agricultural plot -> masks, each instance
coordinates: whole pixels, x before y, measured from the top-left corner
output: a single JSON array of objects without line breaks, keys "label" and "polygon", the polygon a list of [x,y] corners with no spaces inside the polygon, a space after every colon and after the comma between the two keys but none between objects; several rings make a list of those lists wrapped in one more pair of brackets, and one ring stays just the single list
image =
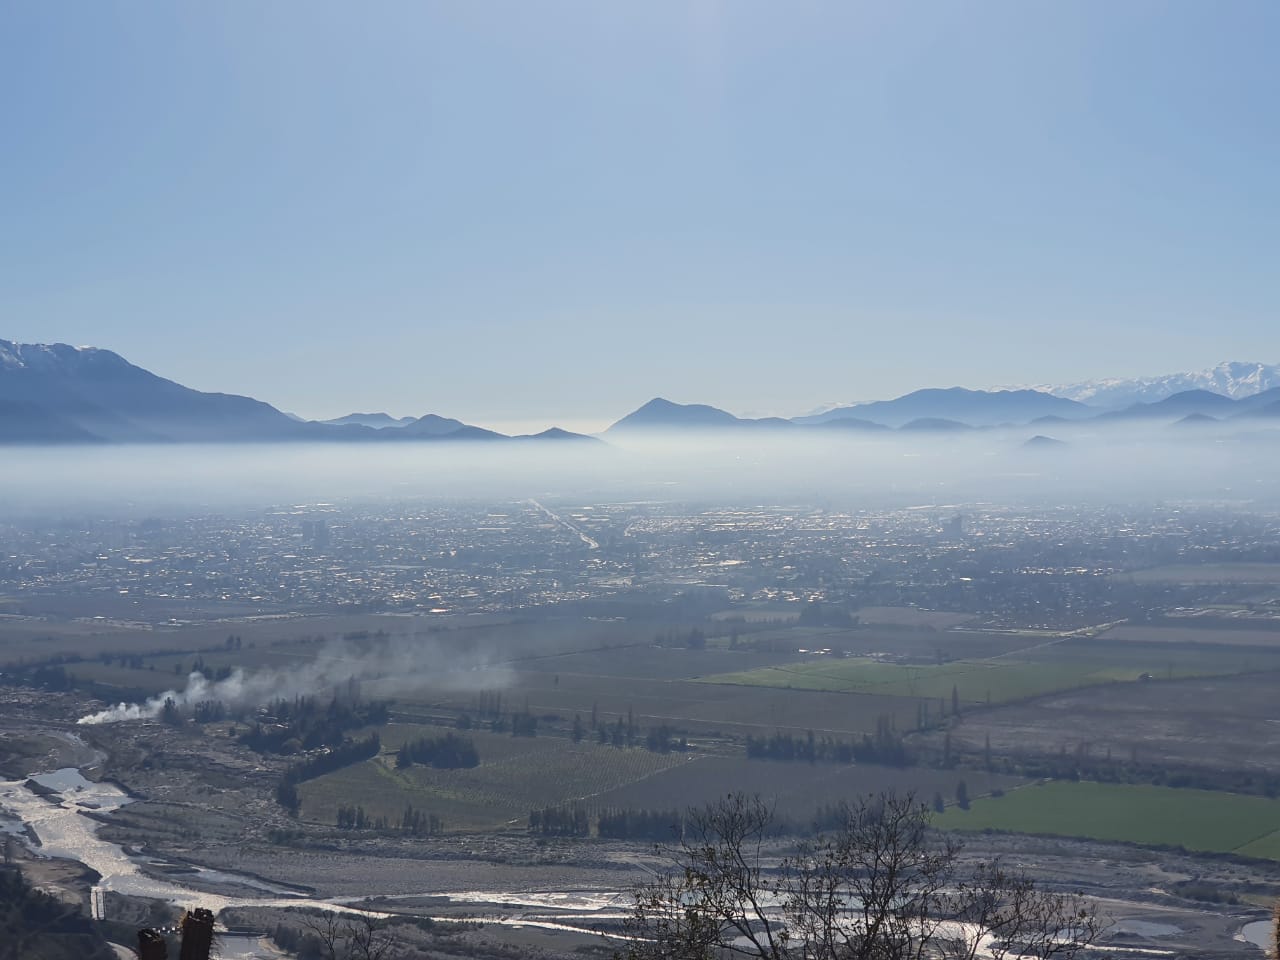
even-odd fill
[{"label": "agricultural plot", "polygon": [[943,630],[974,620],[974,615],[925,610],[909,607],[863,607],[856,612],[860,623],[921,629]]},{"label": "agricultural plot", "polygon": [[[338,806],[361,805],[370,816],[384,816],[397,823],[407,804],[441,817],[449,830],[523,828],[531,808],[581,801],[591,802],[593,798],[690,761],[684,753],[658,754],[642,749],[619,749],[585,741],[578,744],[558,738],[515,738],[498,734],[474,733],[482,764],[472,769],[440,770],[418,766],[396,770],[394,756],[387,754],[300,785],[303,819],[334,824]],[[398,732],[389,727],[387,740],[394,743]]]},{"label": "agricultural plot", "polygon": [[1085,665],[1065,672],[1059,665],[993,661],[959,661],[943,665],[906,665],[856,658],[795,664],[707,678],[707,683],[720,683],[906,697],[934,700],[950,698],[953,687],[963,702],[1000,703],[1073,687],[1136,678],[1132,670],[1092,669]]},{"label": "agricultural plot", "polygon": [[80,682],[90,682],[120,689],[122,696],[142,691],[148,695],[155,695],[168,690],[181,689],[187,682],[186,673],[180,676],[173,673],[172,668],[135,669],[93,661],[74,664],[67,667],[68,674]]},{"label": "agricultural plot", "polygon": [[1280,650],[1237,650],[1176,645],[1105,644],[1094,640],[1072,639],[1035,644],[1022,651],[980,660],[960,660],[939,664],[902,664],[864,658],[817,658],[786,665],[708,677],[706,683],[842,692],[928,699],[950,698],[953,688],[964,703],[999,704],[1088,686],[1138,680],[1145,675],[1161,679],[1228,675],[1280,669]]},{"label": "agricultural plot", "polygon": [[1280,857],[1280,801],[1259,797],[1197,790],[1137,785],[1055,782],[1021,788],[1000,796],[975,799],[968,811],[951,806],[934,820],[943,829],[974,831],[993,829],[1032,834],[1044,834],[1182,847],[1194,851],[1234,852],[1252,856]]},{"label": "agricultural plot", "polygon": [[[603,722],[611,722],[631,711],[641,729],[663,722],[696,735],[737,735],[769,733],[779,729],[802,732],[808,729],[844,736],[875,731],[879,716],[890,715],[901,731],[916,727],[918,700],[874,695],[853,697],[842,694],[627,677],[621,673],[611,676],[562,674],[530,671],[495,675],[488,689],[499,690],[507,708],[522,708],[526,701],[532,713],[571,721],[576,712],[587,722],[594,708]],[[395,691],[398,707],[406,712],[436,709],[461,712],[474,710],[478,699],[475,690],[428,688]],[[380,696],[381,685],[370,683],[363,686],[367,695]],[[471,678],[480,689],[486,689],[486,677],[479,675]]]},{"label": "agricultural plot", "polygon": [[[1172,768],[1193,767],[1269,775],[1280,769],[1280,725],[1274,722],[1277,715],[1276,694],[1280,673],[1257,674],[1093,687],[1040,698],[1032,702],[966,713],[950,733],[954,748],[977,755],[989,741],[996,755],[1055,755],[1064,750],[1073,755],[1082,750],[1093,758],[1113,757],[1117,761],[1159,765]],[[932,748],[941,749],[942,734],[929,734]]]},{"label": "agricultural plot", "polygon": [[1116,579],[1124,579],[1139,583],[1163,583],[1194,584],[1217,583],[1246,584],[1280,584],[1280,563],[1256,563],[1242,562],[1236,563],[1176,564],[1116,574]]},{"label": "agricultural plot", "polygon": [[1204,644],[1247,647],[1280,648],[1280,629],[1228,628],[1205,626],[1184,627],[1140,626],[1123,625],[1109,629],[1098,636],[1108,641],[1123,643],[1188,644]]},{"label": "agricultural plot", "polygon": [[608,678],[617,677],[668,680],[686,679],[733,670],[753,669],[786,662],[793,657],[793,653],[775,654],[717,648],[698,650],[681,647],[661,647],[649,645],[593,650],[545,657],[519,662],[521,671]]},{"label": "agricultural plot", "polygon": [[702,805],[732,791],[758,793],[775,804],[780,814],[803,821],[819,806],[884,790],[910,791],[929,803],[937,792],[950,799],[963,779],[971,796],[982,796],[996,788],[1008,790],[1027,781],[1019,778],[980,772],[857,765],[786,763],[689,753],[655,754],[641,748],[620,749],[591,742],[576,744],[560,738],[518,738],[485,732],[469,732],[483,757],[479,768],[440,771],[419,766],[395,769],[393,751],[407,739],[440,734],[439,727],[393,724],[381,729],[384,755],[300,785],[304,819],[333,824],[339,806],[362,805],[368,814],[397,821],[407,804],[442,817],[448,830],[524,828],[530,808],[579,802],[594,811],[614,807],[663,809]]},{"label": "agricultural plot", "polygon": [[142,659],[142,667],[131,667],[114,658],[110,664],[98,660],[86,660],[66,665],[67,673],[79,680],[158,693],[168,690],[184,688],[193,665],[198,660],[210,676],[222,668],[240,669],[247,673],[263,670],[288,671],[317,660],[317,650],[310,645],[289,644],[284,646],[234,651],[213,650],[199,653],[138,654]]},{"label": "agricultural plot", "polygon": [[795,622],[799,617],[800,611],[797,604],[780,604],[782,605],[739,606],[712,614],[711,619],[717,621],[741,621],[747,623],[784,623]]},{"label": "agricultural plot", "polygon": [[780,814],[802,821],[812,816],[817,806],[845,801],[888,790],[914,794],[923,802],[930,803],[937,792],[950,801],[959,782],[964,780],[970,796],[985,795],[995,788],[1007,790],[1026,782],[1017,778],[976,771],[939,770],[930,768],[898,768],[866,764],[853,765],[786,763],[738,758],[703,756],[599,796],[594,801],[603,806],[661,809],[702,805],[722,797],[729,792],[757,793],[774,804]]},{"label": "agricultural plot", "polygon": [[[923,626],[864,624],[855,628],[797,627],[765,630],[742,635],[741,644],[778,653],[829,649],[834,653],[856,655],[888,653],[916,658],[932,658],[941,653],[950,658],[979,658],[1006,653],[1026,647],[1031,641],[1026,636],[1011,633],[960,629],[940,629]],[[1047,634],[1046,640],[1059,635]]]},{"label": "agricultural plot", "polygon": [[[30,618],[0,618],[0,664],[34,660],[73,653],[91,660],[100,652],[141,654],[160,671],[162,662],[174,663],[199,653],[211,665],[240,665],[248,669],[285,660],[295,663],[323,651],[333,652],[354,635],[383,634],[403,646],[441,656],[458,651],[492,662],[556,655],[566,652],[649,643],[653,638],[652,624],[551,617],[535,621],[502,616],[290,615],[156,626],[151,623],[95,619],[52,622]],[[242,648],[222,659],[223,644],[230,633],[242,638]]]}]

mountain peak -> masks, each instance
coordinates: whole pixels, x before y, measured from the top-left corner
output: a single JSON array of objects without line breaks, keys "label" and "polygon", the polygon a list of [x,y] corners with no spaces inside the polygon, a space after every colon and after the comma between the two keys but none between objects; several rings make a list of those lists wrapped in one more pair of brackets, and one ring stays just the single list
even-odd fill
[{"label": "mountain peak", "polygon": [[395,418],[384,412],[374,413],[353,413],[337,418],[320,422],[331,425],[359,425],[379,429],[402,427],[414,422],[416,418],[411,417]]},{"label": "mountain peak", "polygon": [[621,430],[702,429],[730,426],[746,422],[723,410],[705,404],[679,404],[661,397],[655,397],[634,411],[628,414],[609,427],[608,431]]},{"label": "mountain peak", "polygon": [[106,349],[89,346],[75,346],[65,343],[29,344],[0,339],[0,369],[11,370],[21,369],[44,370],[71,365],[90,363],[132,366],[118,354]]}]

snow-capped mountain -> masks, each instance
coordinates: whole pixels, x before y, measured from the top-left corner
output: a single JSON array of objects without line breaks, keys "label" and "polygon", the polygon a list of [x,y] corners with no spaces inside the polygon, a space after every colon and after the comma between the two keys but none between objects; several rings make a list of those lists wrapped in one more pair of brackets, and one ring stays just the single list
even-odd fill
[{"label": "snow-capped mountain", "polygon": [[1280,365],[1251,362],[1223,362],[1212,368],[1196,372],[1177,373],[1141,378],[1111,378],[1085,381],[1072,384],[1035,387],[1039,390],[1101,408],[1120,409],[1139,403],[1154,403],[1181,392],[1192,390],[1205,390],[1235,399],[1251,396],[1280,385]]},{"label": "snow-capped mountain", "polygon": [[108,362],[124,362],[116,353],[91,347],[75,347],[65,344],[26,344],[0,339],[0,369],[10,370],[25,369],[45,369],[88,360],[104,360]]}]

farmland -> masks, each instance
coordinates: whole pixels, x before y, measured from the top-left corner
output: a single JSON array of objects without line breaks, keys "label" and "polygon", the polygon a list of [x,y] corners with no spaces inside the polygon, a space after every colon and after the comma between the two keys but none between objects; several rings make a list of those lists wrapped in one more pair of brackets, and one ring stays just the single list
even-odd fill
[{"label": "farmland", "polygon": [[[303,784],[300,788],[304,818],[333,824],[338,806],[359,804],[372,816],[384,816],[395,822],[408,803],[442,817],[448,829],[524,828],[530,808],[590,799],[688,762],[684,753],[659,754],[642,749],[619,749],[591,742],[574,743],[558,738],[519,738],[483,732],[472,733],[483,761],[474,769],[440,770],[419,766],[396,770],[393,756],[385,755]],[[392,745],[407,737],[433,731],[410,727],[391,728],[388,742]]]},{"label": "farmland", "polygon": [[[1274,677],[1280,676],[1280,645],[1267,630],[1123,625],[1095,637],[1080,633],[956,629],[953,619],[888,611],[883,623],[830,627],[743,623],[733,644],[723,621],[707,621],[706,645],[686,645],[687,627],[577,620],[438,621],[427,631],[393,618],[342,621],[389,626],[385,636],[360,629],[344,636],[320,619],[235,626],[247,643],[227,650],[224,632],[202,631],[200,653],[182,631],[157,631],[126,651],[67,664],[69,674],[103,688],[154,693],[181,686],[197,655],[209,671],[231,668],[278,674],[361,658],[396,664],[361,681],[362,696],[392,700],[392,722],[378,728],[383,754],[299,784],[300,827],[333,837],[339,807],[361,806],[368,816],[396,824],[407,806],[440,818],[448,834],[523,836],[531,809],[579,803],[593,814],[611,808],[671,809],[709,802],[729,791],[759,792],[802,827],[818,806],[889,788],[952,801],[962,780],[973,802],[971,811],[949,808],[940,820],[948,828],[1075,835],[1280,858],[1280,806],[1261,797],[1163,788],[1149,783],[1104,786],[1066,782],[1030,787],[1019,759],[1083,755],[1184,774],[1189,767],[1225,762],[1242,771],[1280,766],[1280,734],[1272,728]],[[743,740],[779,732],[856,741],[886,720],[916,756],[909,767],[771,761],[744,757]],[[406,740],[437,735],[469,715],[482,763],[471,769],[396,768],[394,752]],[[506,716],[520,710],[539,719],[538,737],[517,737],[487,729],[495,696]],[[664,723],[688,738],[688,752],[655,753],[643,748],[644,732]],[[592,718],[603,728],[631,718],[637,745],[620,747],[598,743]],[[581,743],[569,736],[575,717],[588,727]],[[916,730],[925,704],[932,728]],[[959,717],[951,712],[952,689],[963,705]]]},{"label": "farmland", "polygon": [[1082,687],[1137,680],[1144,675],[1166,679],[1225,675],[1280,669],[1280,651],[1272,649],[1240,650],[1164,644],[1120,645],[1072,638],[1033,645],[1022,651],[981,659],[969,659],[940,663],[897,663],[869,658],[817,657],[789,664],[706,677],[707,683],[936,699],[950,697],[954,688],[963,703],[1000,704]]},{"label": "farmland", "polygon": [[[1185,769],[1232,770],[1254,775],[1267,775],[1280,769],[1280,725],[1274,723],[1276,691],[1280,675],[1272,672],[1232,676],[1092,687],[1047,696],[1025,703],[966,713],[949,731],[953,746],[977,755],[988,742],[997,754],[1020,757],[1083,752],[1094,758],[1106,757]],[[929,737],[938,747],[941,736],[935,733]]]},{"label": "farmland", "polygon": [[1278,642],[1275,629],[1253,629],[1237,626],[1226,628],[1207,626],[1125,626],[1112,627],[1100,635],[1101,639],[1124,643],[1180,644],[1208,644],[1222,646],[1274,648]]},{"label": "farmland", "polygon": [[1144,785],[1115,785],[1091,783],[1054,782],[1025,787],[998,797],[975,799],[968,811],[952,806],[934,820],[938,827],[964,831],[996,830],[1135,842],[1150,845],[1179,846],[1195,851],[1228,852],[1271,858],[1280,858],[1280,801],[1259,797]]},{"label": "farmland", "polygon": [[897,769],[873,765],[787,764],[700,752],[657,754],[639,747],[617,748],[585,740],[581,744],[557,737],[519,738],[486,732],[468,731],[482,755],[479,768],[442,770],[418,766],[396,770],[391,753],[404,741],[423,735],[438,735],[440,729],[394,723],[380,730],[386,752],[380,757],[305,783],[300,787],[304,819],[333,824],[338,806],[359,804],[371,815],[397,819],[408,803],[444,818],[448,830],[523,828],[530,808],[581,802],[590,809],[613,807],[656,808],[682,807],[709,802],[729,791],[756,792],[776,803],[780,812],[804,822],[819,805],[887,789],[910,791],[926,799],[936,792],[950,798],[962,778],[973,795],[1026,782],[1014,777],[921,768]]},{"label": "farmland", "polygon": [[664,807],[681,804],[697,805],[710,802],[730,791],[758,793],[776,805],[778,812],[803,824],[817,806],[888,790],[912,793],[927,802],[936,792],[949,799],[962,779],[972,795],[986,794],[994,788],[1009,790],[1025,780],[975,771],[942,770],[918,767],[900,769],[866,764],[832,765],[789,764],[729,757],[702,757],[691,763],[674,766],[652,777],[596,798],[604,806]]},{"label": "farmland", "polygon": [[1280,584],[1280,563],[1246,562],[1237,563],[1225,562],[1198,564],[1172,564],[1124,573],[1116,576],[1135,583],[1211,584],[1218,583],[1243,584]]}]

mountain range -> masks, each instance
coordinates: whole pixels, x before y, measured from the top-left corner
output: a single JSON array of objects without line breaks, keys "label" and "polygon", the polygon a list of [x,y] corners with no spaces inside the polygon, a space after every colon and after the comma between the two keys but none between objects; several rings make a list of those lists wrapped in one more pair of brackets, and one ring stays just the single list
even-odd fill
[{"label": "mountain range", "polygon": [[0,339],[0,443],[90,443],[355,441],[580,441],[594,444],[593,438],[554,429],[533,436],[511,437],[436,414],[396,420],[385,414],[356,414],[326,422],[301,421],[263,402],[243,396],[197,391],[153,374],[109,350],[60,344],[22,344]]},{"label": "mountain range", "polygon": [[1027,422],[1045,416],[1054,416],[1066,419],[1082,419],[1097,412],[1080,402],[1029,389],[1015,390],[981,391],[956,387],[948,389],[922,389],[892,400],[837,407],[816,415],[795,418],[795,422],[803,424],[824,423],[847,418],[855,418],[894,427],[901,427],[917,420],[939,418],[955,420],[971,426],[991,426],[1006,423]]},{"label": "mountain range", "polygon": [[[599,442],[594,438],[554,428],[535,435],[513,437],[437,414],[396,418],[384,413],[356,413],[326,421],[304,421],[251,397],[196,391],[136,366],[110,350],[61,344],[22,344],[0,339],[0,443],[319,442]],[[615,438],[677,433],[742,432],[820,436],[906,432],[949,432],[1019,425],[1103,425],[1116,423],[1206,425],[1229,420],[1280,418],[1280,366],[1226,362],[1208,371],[1132,381],[1102,380],[1049,390],[1035,389],[968,390],[963,388],[921,389],[893,399],[841,406],[799,418],[743,418],[716,407],[654,398],[609,427],[604,436]],[[1077,398],[1126,397],[1135,392],[1158,399],[1133,401],[1118,408]],[[1166,393],[1173,385],[1210,382],[1223,389],[1190,388]]]},{"label": "mountain range", "polygon": [[1235,399],[1242,399],[1280,386],[1280,365],[1251,362],[1223,362],[1211,368],[1195,372],[1168,374],[1142,378],[1089,380],[1071,384],[1035,387],[1040,391],[1106,409],[1121,409],[1140,403],[1155,403],[1179,393],[1194,390],[1204,390]]},{"label": "mountain range", "polygon": [[1038,391],[973,391],[960,388],[919,390],[892,400],[836,408],[823,413],[786,420],[777,418],[743,419],[717,408],[700,404],[681,404],[657,397],[615,423],[605,432],[605,436],[647,434],[698,433],[768,429],[774,431],[854,430],[859,431],[951,432],[989,428],[1055,424],[1087,426],[1121,423],[1176,423],[1185,421],[1210,423],[1251,418],[1280,418],[1280,386],[1239,400],[1204,390],[1183,391],[1155,403],[1136,403],[1122,410],[1103,410]]}]

